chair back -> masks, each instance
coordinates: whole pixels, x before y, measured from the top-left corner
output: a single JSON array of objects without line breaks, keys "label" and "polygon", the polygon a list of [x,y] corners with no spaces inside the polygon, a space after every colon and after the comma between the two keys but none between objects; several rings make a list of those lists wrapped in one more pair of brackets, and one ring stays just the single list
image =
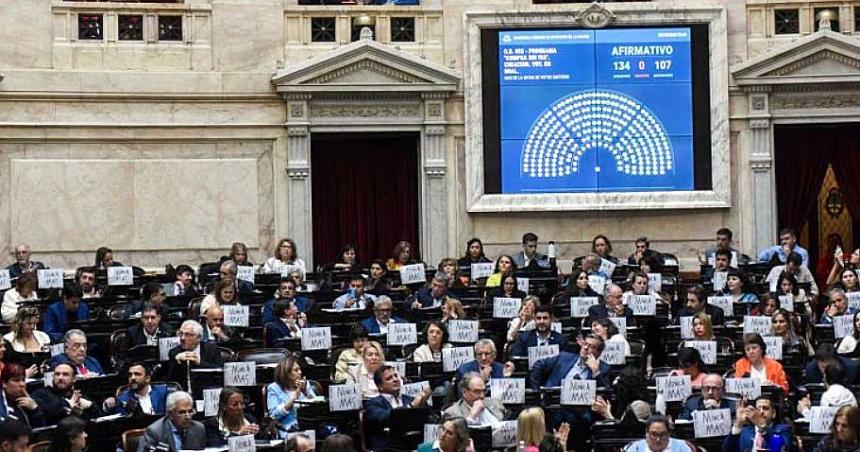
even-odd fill
[{"label": "chair back", "polygon": [[237,357],[239,361],[249,362],[253,362],[256,364],[276,364],[287,358],[289,356],[289,352],[283,348],[258,348],[256,349],[243,350],[239,352]]},{"label": "chair back", "polygon": [[45,440],[29,445],[28,452],[46,452],[50,449],[52,442],[51,440]]},{"label": "chair back", "polygon": [[230,362],[234,361],[235,355],[235,354],[231,349],[224,347],[219,347],[219,350],[221,354],[222,360],[224,362]]},{"label": "chair back", "polygon": [[141,438],[145,432],[145,428],[140,428],[126,431],[122,433],[122,445],[124,450],[128,452],[134,452],[138,450],[138,446]]},{"label": "chair back", "polygon": [[120,321],[125,320],[128,316],[129,311],[131,306],[128,304],[123,304],[110,307],[107,312],[107,316],[109,320]]}]

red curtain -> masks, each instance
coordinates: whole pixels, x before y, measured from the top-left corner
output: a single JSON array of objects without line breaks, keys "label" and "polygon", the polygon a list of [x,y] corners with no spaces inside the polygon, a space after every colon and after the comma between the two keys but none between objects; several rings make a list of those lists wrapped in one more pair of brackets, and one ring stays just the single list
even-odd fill
[{"label": "red curtain", "polygon": [[312,141],[312,186],[314,263],[319,264],[333,262],[341,247],[349,242],[355,245],[359,262],[367,264],[374,258],[389,258],[396,243],[407,239],[413,246],[413,256],[418,259],[418,150],[419,136],[415,134],[384,134],[367,136],[363,134],[314,134]]},{"label": "red curtain", "polygon": [[836,141],[834,134],[823,131],[812,132],[807,128],[785,128],[779,127],[774,135],[775,153],[774,163],[775,167],[779,228],[791,228],[799,234],[807,219],[816,207],[817,197]]},{"label": "red curtain", "polygon": [[860,218],[860,141],[860,132],[857,127],[845,126],[839,128],[837,133],[831,134],[839,136],[837,152],[833,157],[832,164],[835,176],[842,193],[845,205],[852,218]]}]

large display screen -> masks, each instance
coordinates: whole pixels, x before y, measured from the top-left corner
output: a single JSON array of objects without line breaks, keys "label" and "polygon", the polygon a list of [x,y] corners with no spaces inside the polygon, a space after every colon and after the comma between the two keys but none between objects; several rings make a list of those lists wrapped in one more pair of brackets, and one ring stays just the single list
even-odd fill
[{"label": "large display screen", "polygon": [[494,69],[498,124],[489,129],[498,129],[498,149],[499,193],[552,193],[693,190],[697,188],[694,143],[708,143],[694,136],[694,64],[691,27],[650,28],[497,30],[490,54],[496,57],[495,61],[484,60],[484,65],[498,63]]}]

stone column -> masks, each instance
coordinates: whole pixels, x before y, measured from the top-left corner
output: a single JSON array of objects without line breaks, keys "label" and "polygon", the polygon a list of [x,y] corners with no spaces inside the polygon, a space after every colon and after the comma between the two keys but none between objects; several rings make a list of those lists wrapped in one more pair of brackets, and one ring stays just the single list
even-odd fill
[{"label": "stone column", "polygon": [[777,229],[777,211],[775,181],[775,177],[773,173],[773,130],[771,126],[767,88],[759,86],[758,91],[752,92],[748,95],[750,116],[749,121],[750,134],[749,147],[749,164],[751,172],[751,181],[753,192],[752,218],[754,223],[753,234],[753,243],[757,252],[775,243],[775,237]]},{"label": "stone column", "polygon": [[447,257],[448,229],[447,206],[447,189],[450,184],[446,176],[447,172],[446,151],[445,99],[449,97],[447,93],[426,93],[421,96],[424,101],[424,121],[421,150],[422,160],[422,196],[421,211],[422,259],[430,266],[435,266],[442,258]]},{"label": "stone column", "polygon": [[308,111],[309,94],[286,94],[287,106],[287,160],[286,173],[289,180],[288,185],[288,219],[287,226],[288,236],[294,240],[299,248],[299,252],[306,263],[310,272],[314,267],[314,260],[312,254],[312,193],[310,167],[310,139]]}]

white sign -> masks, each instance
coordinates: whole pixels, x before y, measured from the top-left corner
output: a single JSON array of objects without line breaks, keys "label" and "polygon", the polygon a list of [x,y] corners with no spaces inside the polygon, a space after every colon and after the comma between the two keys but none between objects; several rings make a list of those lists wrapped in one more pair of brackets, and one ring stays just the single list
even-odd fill
[{"label": "white sign", "polygon": [[590,288],[599,294],[603,294],[605,290],[606,283],[607,279],[599,275],[588,275],[588,284]]},{"label": "white sign", "polygon": [[471,263],[471,279],[476,280],[474,279],[486,278],[492,275],[494,268],[494,262],[482,262],[480,263]]},{"label": "white sign", "polygon": [[[302,329],[301,345],[303,351],[316,350],[326,350],[332,348],[331,327],[327,326],[325,327],[315,327]],[[392,323],[388,326],[391,327]]]},{"label": "white sign", "polygon": [[38,289],[50,289],[54,288],[61,289],[63,288],[63,269],[39,269],[37,271]]},{"label": "white sign", "polygon": [[662,291],[662,274],[658,273],[648,273],[648,285],[651,291],[658,292]]},{"label": "white sign", "polygon": [[[401,395],[407,395],[415,398],[423,392],[428,389],[430,389],[430,385],[428,381],[421,381],[415,383],[403,384],[401,388]],[[427,403],[432,406],[432,397],[428,399]]]},{"label": "white sign", "polygon": [[727,280],[727,272],[723,271],[715,271],[712,278],[713,286],[713,290],[716,292],[722,291],[725,288]]},{"label": "white sign", "polygon": [[254,362],[228,362],[224,364],[224,386],[256,386],[256,368]]},{"label": "white sign", "polygon": [[516,445],[517,421],[515,420],[511,420],[492,425],[492,448],[507,448]]},{"label": "white sign", "polygon": [[754,400],[761,395],[761,381],[755,378],[727,378],[725,381],[725,391],[728,393],[737,394],[748,400]]},{"label": "white sign", "polygon": [[558,344],[552,344],[554,345],[549,345],[532,347],[528,347],[528,366],[530,370],[533,367],[534,363],[542,359],[550,358],[559,355],[559,348]]},{"label": "white sign", "polygon": [[131,267],[124,266],[107,267],[108,286],[129,286],[133,285],[133,272]]},{"label": "white sign", "polygon": [[400,270],[401,281],[403,284],[426,283],[425,265],[422,263],[417,264],[402,266]]},{"label": "white sign", "polygon": [[[606,277],[611,278],[617,265],[611,261],[606,259],[601,258],[601,263],[598,271]],[[597,293],[602,293],[601,291]]]},{"label": "white sign", "polygon": [[657,377],[656,382],[657,394],[661,394],[666,402],[676,402],[686,400],[692,393],[691,377],[688,375],[682,375],[678,376]]},{"label": "white sign", "polygon": [[517,280],[517,286],[519,291],[521,291],[526,294],[529,294],[529,278],[518,277]]},{"label": "white sign", "polygon": [[618,329],[620,334],[626,338],[627,328],[627,321],[626,317],[609,317],[609,319]]},{"label": "white sign", "polygon": [[246,435],[236,436],[232,436],[228,437],[228,452],[256,452],[256,441],[254,435],[248,434]]},{"label": "white sign", "polygon": [[847,303],[849,308],[854,308],[860,311],[860,292],[846,292],[847,299]]},{"label": "white sign", "polygon": [[346,384],[342,385],[329,385],[329,409],[331,412],[344,411],[362,410],[362,393],[360,384]]},{"label": "white sign", "polygon": [[53,377],[54,373],[53,371],[49,371],[44,373],[43,378],[43,385],[46,387],[53,387]]},{"label": "white sign", "polygon": [[610,365],[625,365],[625,350],[624,343],[619,341],[606,341],[604,344],[604,349],[600,356],[600,360],[605,362]]},{"label": "white sign", "polygon": [[780,308],[786,310],[790,312],[794,312],[794,301],[793,296],[789,294],[790,295],[781,295],[778,297],[780,304]]},{"label": "white sign", "polygon": [[392,323],[388,325],[387,344],[390,346],[400,346],[413,344],[417,344],[417,328],[415,323]]},{"label": "white sign", "polygon": [[437,440],[442,429],[442,424],[424,424],[424,443],[432,443]]},{"label": "white sign", "polygon": [[809,432],[817,434],[830,434],[831,425],[836,413],[840,407],[828,407],[814,406],[810,408],[810,417]]},{"label": "white sign", "polygon": [[385,361],[384,364],[395,369],[399,376],[406,376],[406,361]]},{"label": "white sign", "polygon": [[722,309],[726,317],[734,317],[733,304],[733,300],[731,296],[712,296],[707,298],[707,303],[713,306],[718,307]]},{"label": "white sign", "polygon": [[550,330],[556,332],[560,334],[563,334],[563,327],[561,322],[551,322]]},{"label": "white sign", "polygon": [[570,297],[570,307],[571,317],[576,318],[584,318],[588,317],[588,311],[590,307],[599,303],[598,297]]},{"label": "white sign", "polygon": [[595,399],[596,393],[596,380],[583,380],[568,378],[562,382],[560,405],[567,405],[590,406]]},{"label": "white sign", "polygon": [[217,415],[219,406],[219,399],[222,389],[223,388],[210,388],[203,390],[203,406],[204,416],[208,417]]},{"label": "white sign", "polygon": [[834,337],[837,339],[852,335],[854,330],[853,321],[853,315],[842,315],[840,316],[836,316],[832,318],[833,322],[834,333]]},{"label": "white sign", "polygon": [[730,434],[731,430],[731,410],[727,408],[723,409],[707,410],[698,410],[693,412],[694,434],[695,438],[704,438],[726,436]]},{"label": "white sign", "polygon": [[497,399],[501,400],[503,404],[525,404],[525,395],[526,383],[524,378],[509,378],[499,379],[498,378],[490,380],[491,397]]},{"label": "white sign", "polygon": [[165,337],[163,338],[158,338],[159,361],[169,361],[169,354],[170,350],[180,345],[179,337]]},{"label": "white sign", "polygon": [[743,325],[743,334],[752,333],[757,333],[761,335],[767,335],[772,333],[772,321],[770,317],[764,316],[744,316]]},{"label": "white sign", "polygon": [[0,270],[0,290],[11,289],[11,281],[10,274],[9,270],[2,269],[4,270]]},{"label": "white sign", "polygon": [[281,268],[281,277],[284,278],[288,278],[292,275],[291,274],[297,271],[301,272],[299,271],[302,269],[298,266],[296,265],[292,265],[286,264],[288,265],[283,265]]},{"label": "white sign", "polygon": [[255,282],[255,270],[253,266],[237,266],[237,277],[239,280],[246,281],[252,284],[256,283]]},{"label": "white sign", "polygon": [[249,307],[240,305],[223,305],[221,306],[224,318],[224,325],[232,327],[249,327]]},{"label": "white sign", "polygon": [[64,343],[57,343],[59,344],[54,344],[50,346],[50,353],[51,357],[64,354],[65,352],[64,346],[65,347]]},{"label": "white sign", "polygon": [[449,372],[456,371],[459,366],[463,364],[474,360],[474,352],[473,347],[459,347],[443,348],[442,350],[443,372]]},{"label": "white sign", "polygon": [[449,341],[453,343],[473,343],[478,341],[479,337],[479,322],[474,320],[452,320],[454,319],[448,321],[448,325]]},{"label": "white sign", "polygon": [[493,302],[493,317],[498,318],[511,319],[517,317],[522,304],[522,300],[518,298],[514,298],[494,297]]},{"label": "white sign", "polygon": [[679,318],[680,329],[681,339],[694,339],[692,324],[693,320],[693,316],[683,316]]},{"label": "white sign", "polygon": [[717,341],[685,341],[684,346],[696,349],[700,354],[702,361],[706,364],[716,364],[717,360]]},{"label": "white sign", "polygon": [[629,295],[627,301],[627,306],[633,311],[634,315],[641,316],[656,316],[656,299],[650,295]]},{"label": "white sign", "polygon": [[778,336],[762,336],[766,346],[766,356],[772,359],[776,360],[781,361],[783,357],[783,339]]}]

